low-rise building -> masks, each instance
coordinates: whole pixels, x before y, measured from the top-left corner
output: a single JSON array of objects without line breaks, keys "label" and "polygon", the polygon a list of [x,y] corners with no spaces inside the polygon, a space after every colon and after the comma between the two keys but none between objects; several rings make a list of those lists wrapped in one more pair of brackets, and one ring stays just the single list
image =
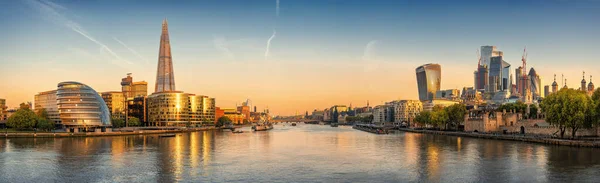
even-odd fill
[{"label": "low-rise building", "polygon": [[393,103],[392,105],[394,113],[394,122],[399,124],[396,125],[400,125],[403,123],[411,123],[418,114],[422,111],[423,111],[423,105],[421,101],[417,100],[400,100],[398,101]]},{"label": "low-rise building", "polygon": [[379,126],[393,126],[393,108],[389,105],[379,105],[374,107],[372,112],[373,118],[373,119],[372,123]]},{"label": "low-rise building", "polygon": [[312,120],[323,121],[324,119],[324,111],[318,111],[315,109],[312,113],[311,118]]},{"label": "low-rise building", "polygon": [[244,124],[244,122],[245,116],[235,108],[221,108],[222,111],[223,109],[224,115],[225,117],[229,118],[232,122],[233,124],[237,125]]}]

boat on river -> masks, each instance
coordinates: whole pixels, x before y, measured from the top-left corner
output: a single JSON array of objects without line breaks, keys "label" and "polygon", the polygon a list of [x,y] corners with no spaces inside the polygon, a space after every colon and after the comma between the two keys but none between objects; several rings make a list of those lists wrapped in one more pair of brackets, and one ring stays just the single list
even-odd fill
[{"label": "boat on river", "polygon": [[297,124],[296,123],[292,123],[292,126],[296,126]]},{"label": "boat on river", "polygon": [[236,131],[232,131],[232,133],[243,133],[243,131],[238,131],[240,130]]},{"label": "boat on river", "polygon": [[172,134],[161,134],[158,136],[162,138],[163,137],[174,137],[177,135],[175,134],[174,134],[170,133]]},{"label": "boat on river", "polygon": [[330,126],[333,127],[338,127],[338,123],[331,123]]},{"label": "boat on river", "polygon": [[273,129],[273,125],[271,123],[267,122],[259,122],[257,123],[252,126],[252,130],[257,131],[265,131]]}]

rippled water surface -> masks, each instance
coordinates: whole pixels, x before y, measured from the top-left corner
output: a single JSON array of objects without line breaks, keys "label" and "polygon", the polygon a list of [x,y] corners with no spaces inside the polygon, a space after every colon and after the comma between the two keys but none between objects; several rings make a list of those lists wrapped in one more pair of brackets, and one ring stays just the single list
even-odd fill
[{"label": "rippled water surface", "polygon": [[84,138],[31,139],[0,139],[0,182],[221,182],[448,182],[597,182],[600,178],[600,149],[595,149],[552,146],[517,142],[441,136],[400,132],[388,135],[376,135],[343,127],[334,128],[329,126],[300,124],[295,127],[288,125],[276,125],[274,130],[263,132],[249,132],[250,128],[242,128],[246,133],[234,134],[229,132],[211,131],[183,134],[170,138],[160,138],[156,135]]}]

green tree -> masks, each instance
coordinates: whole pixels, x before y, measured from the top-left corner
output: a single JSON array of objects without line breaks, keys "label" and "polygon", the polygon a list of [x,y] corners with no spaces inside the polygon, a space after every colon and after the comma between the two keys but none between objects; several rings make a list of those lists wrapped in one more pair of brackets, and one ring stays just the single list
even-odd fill
[{"label": "green tree", "polygon": [[55,127],[55,126],[54,122],[53,122],[48,119],[40,117],[38,117],[37,120],[36,128],[40,130],[49,131],[53,130]]},{"label": "green tree", "polygon": [[446,127],[446,125],[449,119],[448,114],[443,108],[437,108],[435,106],[431,116],[431,122],[434,126],[438,127],[442,126]]},{"label": "green tree", "polygon": [[538,107],[535,105],[529,105],[529,118],[537,118],[538,112]]},{"label": "green tree", "polygon": [[572,138],[574,138],[578,129],[591,127],[594,121],[589,117],[585,117],[594,115],[593,109],[595,107],[590,97],[585,94],[584,92],[572,89],[561,89],[561,90],[548,96],[542,101],[541,106],[546,115],[546,121],[559,128],[561,138],[564,138],[564,134],[566,129],[570,128],[572,133]]},{"label": "green tree", "polygon": [[450,106],[445,108],[444,110],[445,110],[448,117],[448,124],[450,128],[454,129],[458,129],[458,126],[464,122],[464,118],[467,111],[466,110],[466,106],[463,104],[454,104]]},{"label": "green tree", "polygon": [[6,125],[12,128],[21,129],[30,129],[34,128],[37,122],[38,118],[35,114],[34,112],[27,108],[23,109],[18,110],[12,115],[8,118]]},{"label": "green tree", "polygon": [[54,129],[55,125],[49,118],[48,112],[47,112],[45,108],[39,108],[41,109],[36,109],[35,113],[37,117],[35,126],[37,129],[49,131],[53,129]]},{"label": "green tree", "polygon": [[125,121],[122,119],[117,118],[113,118],[112,120],[111,118],[113,128],[120,128],[125,127]]},{"label": "green tree", "polygon": [[135,117],[130,117],[128,120],[127,124],[129,125],[127,126],[140,126],[141,124],[141,120],[140,122],[139,118]]},{"label": "green tree", "polygon": [[216,127],[217,125],[217,127],[221,127],[225,125],[231,124],[232,123],[231,119],[226,116],[224,116],[220,117],[217,121]]},{"label": "green tree", "polygon": [[431,124],[431,112],[429,111],[422,111],[415,117],[414,121],[418,124],[422,126],[429,124]]},{"label": "green tree", "polygon": [[30,109],[30,105],[26,103],[21,103],[19,109]]}]

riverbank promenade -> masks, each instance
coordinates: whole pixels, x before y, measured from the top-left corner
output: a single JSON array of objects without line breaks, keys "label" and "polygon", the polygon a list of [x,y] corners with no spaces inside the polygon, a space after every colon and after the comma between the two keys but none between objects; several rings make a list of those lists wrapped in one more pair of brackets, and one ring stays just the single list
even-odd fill
[{"label": "riverbank promenade", "polygon": [[416,133],[421,133],[439,135],[452,136],[467,137],[487,139],[501,140],[520,141],[525,142],[546,144],[579,147],[583,147],[600,148],[600,139],[596,138],[592,139],[579,139],[575,140],[567,139],[562,139],[540,136],[513,134],[487,133],[466,132],[454,131],[446,131],[426,130],[422,130],[403,128],[397,129],[400,131]]}]

